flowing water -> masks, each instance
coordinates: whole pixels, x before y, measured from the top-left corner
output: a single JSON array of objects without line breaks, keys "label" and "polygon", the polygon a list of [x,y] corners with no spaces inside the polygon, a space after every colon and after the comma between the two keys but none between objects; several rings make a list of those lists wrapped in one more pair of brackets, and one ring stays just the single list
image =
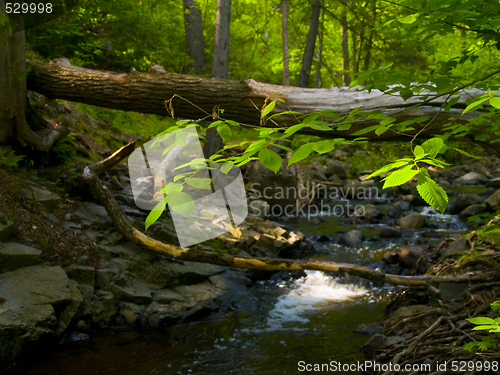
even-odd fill
[{"label": "flowing water", "polygon": [[[90,340],[63,345],[56,351],[49,352],[16,372],[28,375],[86,375],[95,374],[118,375],[175,374],[299,374],[299,364],[328,364],[332,361],[350,364],[365,360],[359,349],[368,339],[354,333],[354,329],[361,324],[377,321],[383,317],[383,311],[396,287],[375,285],[365,280],[347,280],[317,271],[309,271],[298,279],[277,277],[267,281],[258,282],[242,295],[242,308],[238,311],[216,313],[203,318],[150,332],[103,332],[94,334]],[[321,221],[313,222],[307,218],[298,218],[288,226],[314,238],[321,234],[331,236],[331,241],[314,243],[320,251],[318,258],[367,265],[375,268],[381,266],[381,258],[387,249],[397,245],[414,243],[423,236],[421,232],[407,230],[402,238],[383,240],[377,238],[380,225],[341,225],[338,217],[320,215]],[[466,226],[458,222],[455,216],[441,215],[425,208],[422,213],[426,215],[431,227],[443,235],[464,231]],[[362,248],[346,248],[335,244],[340,231],[344,232],[353,228],[361,228],[368,236]],[[360,372],[344,372],[355,374]]]}]

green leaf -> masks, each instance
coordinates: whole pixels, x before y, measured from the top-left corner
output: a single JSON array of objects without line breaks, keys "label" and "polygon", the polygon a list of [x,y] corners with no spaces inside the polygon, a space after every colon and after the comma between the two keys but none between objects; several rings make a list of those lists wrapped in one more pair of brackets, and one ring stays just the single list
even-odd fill
[{"label": "green leaf", "polygon": [[[183,187],[183,185],[178,183],[172,182],[171,181],[168,185],[163,188],[162,188],[160,192],[167,195],[172,192],[175,191],[182,191]],[[189,173],[193,173],[191,172],[186,172]]]},{"label": "green leaf", "polygon": [[417,160],[423,158],[425,156],[425,152],[423,147],[419,145],[416,145],[414,149],[414,155]]},{"label": "green leaf", "polygon": [[385,180],[385,182],[383,186],[384,189],[390,187],[398,186],[403,184],[407,182],[412,179],[415,175],[419,173],[418,170],[410,169],[400,169],[390,174]]},{"label": "green leaf", "polygon": [[232,120],[225,120],[226,123],[232,126],[238,127],[241,125],[237,122]]},{"label": "green leaf", "polygon": [[286,130],[285,131],[284,135],[289,135],[293,134],[298,131],[302,129],[302,128],[306,126],[306,124],[300,123],[301,124],[297,124],[290,127]]},{"label": "green leaf", "polygon": [[211,190],[211,182],[210,178],[189,178],[184,181],[188,184],[188,185],[199,189]]},{"label": "green leaf", "polygon": [[171,209],[188,218],[194,212],[195,208],[195,204],[191,197],[187,194],[183,192],[177,191],[173,191],[167,195],[168,204]]},{"label": "green leaf", "polygon": [[444,214],[446,207],[448,203],[448,197],[446,193],[436,182],[432,180],[427,170],[423,168],[420,168],[420,174],[418,179],[416,188],[422,198],[430,205],[443,214]]},{"label": "green leaf", "polygon": [[472,323],[478,325],[482,325],[491,324],[495,325],[496,323],[494,319],[486,317],[474,317],[476,318],[471,318],[465,319]]},{"label": "green leaf", "polygon": [[331,151],[335,149],[336,143],[332,140],[323,140],[325,141],[321,141],[313,143],[313,150],[320,154],[323,154]]},{"label": "green leaf", "polygon": [[496,301],[492,303],[491,303],[490,307],[494,310],[500,310],[500,301]]},{"label": "green leaf", "polygon": [[492,97],[489,101],[490,105],[497,109],[500,109],[500,97]]},{"label": "green leaf", "polygon": [[388,130],[389,130],[389,128],[384,126],[379,126],[375,131],[376,135],[380,136],[382,134]]},{"label": "green leaf", "polygon": [[350,129],[350,127],[353,125],[349,123],[345,124],[343,124],[339,126],[338,126],[336,130],[340,131],[344,131]]},{"label": "green leaf", "polygon": [[489,96],[482,96],[481,99],[478,100],[470,104],[466,107],[462,113],[462,115],[469,111],[469,110],[473,109],[478,106],[480,105],[487,100],[488,100]]},{"label": "green leaf", "polygon": [[226,124],[225,123],[223,124],[218,126],[217,129],[218,132],[223,140],[228,140],[232,133],[230,127]]},{"label": "green leaf", "polygon": [[439,138],[435,137],[425,141],[422,145],[422,147],[425,152],[429,154],[429,157],[434,158],[435,158],[444,145],[444,141]]},{"label": "green leaf", "polygon": [[267,105],[266,105],[262,111],[261,116],[261,118],[263,118],[273,110],[276,104],[276,101],[270,101],[272,102]]},{"label": "green leaf", "polygon": [[369,132],[373,131],[379,128],[381,126],[379,125],[375,125],[371,126],[361,129],[351,135],[360,135],[365,134]]},{"label": "green leaf", "polygon": [[275,152],[269,149],[265,148],[264,148],[259,151],[258,156],[260,162],[267,168],[271,170],[276,173],[280,168],[282,164],[282,160],[280,156]]},{"label": "green leaf", "polygon": [[419,14],[417,13],[404,17],[400,18],[399,17],[398,21],[405,24],[409,24],[414,23],[417,19]]},{"label": "green leaf", "polygon": [[408,164],[410,159],[406,159],[408,160],[399,160],[393,163],[387,165],[374,172],[365,178],[365,179],[369,179],[376,176],[389,172],[390,170],[404,166]]},{"label": "green leaf", "polygon": [[487,139],[491,137],[488,134],[484,133],[477,135],[475,138],[476,141],[483,142],[487,140]]},{"label": "green leaf", "polygon": [[465,151],[457,148],[450,148],[466,156],[473,158],[480,159],[480,157],[472,155]]},{"label": "green leaf", "polygon": [[226,174],[233,168],[234,164],[229,162],[225,163],[223,165],[220,169],[221,173]]},{"label": "green leaf", "polygon": [[218,126],[219,126],[219,125],[224,123],[224,121],[220,120],[218,120],[212,123],[208,126],[208,129]]},{"label": "green leaf", "polygon": [[158,203],[148,215],[145,221],[145,231],[154,223],[159,219],[161,215],[164,211],[167,201],[168,200],[164,198]]},{"label": "green leaf", "polygon": [[307,143],[298,148],[289,159],[288,162],[288,166],[297,162],[304,159],[309,156],[309,155],[313,150],[313,144],[309,143]]}]

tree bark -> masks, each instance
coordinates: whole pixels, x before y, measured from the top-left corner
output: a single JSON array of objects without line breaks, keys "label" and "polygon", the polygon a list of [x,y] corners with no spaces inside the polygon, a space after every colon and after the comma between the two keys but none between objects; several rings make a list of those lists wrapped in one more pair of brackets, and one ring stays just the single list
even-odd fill
[{"label": "tree bark", "polygon": [[319,29],[318,38],[318,44],[317,61],[316,78],[316,82],[315,87],[320,89],[321,85],[321,79],[322,57],[323,42],[324,24],[324,7],[322,3],[321,5],[321,28]]},{"label": "tree bark", "polygon": [[376,18],[376,0],[372,0],[371,5],[372,6],[371,13],[371,25],[367,42],[366,51],[363,68],[363,70],[368,70],[369,68],[371,56],[371,52],[373,41],[374,34],[374,30]]},{"label": "tree bark", "polygon": [[288,32],[288,11],[287,0],[281,0],[282,20],[282,32],[283,54],[283,86],[290,86],[289,60]]},{"label": "tree bark", "polygon": [[315,45],[318,31],[319,23],[319,19],[321,6],[321,2],[317,0],[312,3],[312,11],[310,25],[305,49],[303,57],[302,67],[300,73],[297,85],[297,87],[307,87],[309,82],[310,72],[314,55]]},{"label": "tree bark", "polygon": [[[14,16],[14,21],[18,24],[21,31],[17,31],[10,34],[6,30],[0,29],[0,143],[4,143],[14,138],[23,145],[28,145],[40,151],[48,151],[52,147],[53,143],[63,137],[63,132],[50,128],[48,122],[45,129],[35,132],[30,127],[27,121],[26,112],[30,110],[27,99],[26,78],[25,38],[24,25],[24,20],[22,15]],[[0,13],[6,14],[5,5],[5,0],[0,0]]]},{"label": "tree bark", "polygon": [[263,270],[270,271],[293,270],[316,270],[346,274],[398,285],[420,285],[435,284],[443,282],[460,282],[474,280],[485,280],[495,278],[496,272],[485,272],[436,276],[404,276],[388,274],[363,266],[325,261],[311,260],[297,260],[278,258],[261,258],[237,257],[227,254],[183,248],[158,241],[146,235],[133,226],[129,219],[121,210],[110,190],[99,177],[101,173],[112,167],[132,153],[137,145],[134,143],[125,146],[106,159],[100,162],[85,168],[84,178],[106,209],[118,230],[130,241],[146,250],[179,260],[193,261],[214,264],[236,268]]},{"label": "tree bark", "polygon": [[187,47],[188,53],[195,63],[194,68],[194,74],[203,74],[205,63],[205,57],[203,33],[201,10],[197,6],[194,0],[183,0],[184,17]]},{"label": "tree bark", "polygon": [[[342,88],[320,89],[309,89],[260,83],[250,79],[241,82],[216,79],[210,79],[172,73],[148,74],[131,73],[127,74],[81,68],[59,62],[53,63],[31,62],[31,71],[28,77],[28,89],[36,91],[49,97],[74,101],[121,110],[164,115],[168,115],[164,102],[174,95],[187,99],[173,98],[175,116],[191,119],[199,119],[211,114],[215,105],[225,109],[223,117],[245,124],[260,125],[260,113],[255,107],[261,108],[269,94],[285,100],[285,104],[278,102],[272,113],[277,113],[289,109],[299,112],[298,116],[322,109],[334,109],[342,116],[348,114],[352,109],[363,106],[363,111],[381,110],[385,114],[394,116],[399,122],[424,115],[435,117],[433,122],[421,135],[443,134],[442,126],[452,118],[459,122],[465,122],[476,115],[472,112],[461,115],[467,98],[485,93],[476,89],[463,91],[458,102],[448,111],[441,111],[440,107],[446,96],[442,96],[433,102],[407,111],[401,111],[422,103],[417,97],[411,98],[406,102],[397,96],[383,94],[376,90],[358,92]],[[349,130],[342,131],[334,130],[327,132],[305,129],[302,134],[313,134],[323,136],[355,137],[352,133],[378,123],[378,120],[361,120],[355,122]],[[378,137],[373,131],[363,135],[374,140],[384,140],[391,139],[407,141],[411,138],[389,131]],[[297,123],[296,115],[290,114],[273,118],[280,126],[286,127]],[[482,133],[482,129],[478,126],[472,131],[470,138]],[[421,129],[417,125],[416,130],[405,133],[410,135]],[[493,143],[494,151],[499,149],[498,143]]]},{"label": "tree bark", "polygon": [[231,0],[218,0],[217,3],[216,28],[215,36],[214,53],[212,77],[217,78],[226,79],[228,75],[229,52],[230,30]]},{"label": "tree bark", "polygon": [[351,81],[350,79],[349,68],[350,64],[349,59],[349,46],[348,35],[347,12],[347,0],[342,0],[341,23],[341,30],[342,52],[342,58],[343,64],[342,62],[343,75],[342,73],[343,81],[343,86],[349,86]]}]

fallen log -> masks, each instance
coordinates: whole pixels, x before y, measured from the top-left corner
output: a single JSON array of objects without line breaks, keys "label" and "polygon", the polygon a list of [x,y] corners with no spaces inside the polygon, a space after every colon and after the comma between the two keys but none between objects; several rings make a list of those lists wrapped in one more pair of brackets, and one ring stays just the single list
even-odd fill
[{"label": "fallen log", "polygon": [[[119,110],[166,115],[165,102],[174,96],[173,105],[176,116],[188,119],[197,119],[204,118],[213,111],[214,107],[224,108],[224,118],[256,126],[260,124],[260,110],[269,96],[284,99],[285,103],[278,103],[271,114],[290,110],[298,112],[298,115],[289,114],[274,118],[277,125],[285,127],[298,123],[297,117],[315,111],[329,109],[337,110],[341,116],[347,115],[352,109],[363,107],[363,111],[381,110],[384,114],[394,116],[398,122],[426,115],[433,119],[431,125],[426,127],[420,135],[427,136],[444,133],[442,127],[452,119],[459,123],[464,123],[476,115],[471,111],[461,116],[466,99],[485,93],[479,89],[462,90],[458,102],[453,105],[450,111],[443,111],[441,105],[447,99],[444,95],[423,104],[417,96],[405,101],[398,95],[385,95],[378,90],[358,92],[354,89],[339,88],[319,89],[312,89],[266,84],[250,79],[243,81],[234,81],[170,73],[140,73],[133,71],[128,74],[89,69],[72,66],[67,59],[57,59],[50,63],[34,61],[29,62],[31,69],[27,81],[28,89],[38,92],[48,97],[85,103]],[[307,128],[302,133],[350,138],[354,132],[378,123],[378,120],[361,120],[356,122],[346,131],[333,130],[326,132]],[[375,140],[397,139],[408,141],[408,136],[422,129],[417,125],[414,130],[405,133],[406,137],[400,133],[393,131],[388,131],[379,136],[372,132],[362,135]],[[471,140],[483,131],[478,126],[467,138]],[[495,150],[499,150],[498,145],[494,144]],[[274,126],[269,121],[267,126]]]},{"label": "fallen log", "polygon": [[120,208],[112,193],[99,176],[103,172],[114,166],[133,152],[137,145],[136,143],[130,143],[102,161],[85,168],[83,177],[106,209],[116,227],[128,240],[146,250],[172,258],[182,260],[214,264],[230,267],[239,268],[271,271],[292,270],[316,270],[353,275],[368,279],[399,285],[425,285],[446,282],[459,282],[475,280],[492,280],[499,272],[483,272],[433,276],[404,276],[388,274],[368,267],[351,264],[314,260],[297,260],[277,258],[260,258],[240,257],[214,252],[190,249],[164,243],[150,237],[135,228]]}]

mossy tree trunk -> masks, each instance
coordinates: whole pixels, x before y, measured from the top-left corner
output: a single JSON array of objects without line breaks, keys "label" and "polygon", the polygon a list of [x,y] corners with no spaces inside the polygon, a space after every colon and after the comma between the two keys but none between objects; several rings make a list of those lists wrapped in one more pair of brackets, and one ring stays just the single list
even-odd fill
[{"label": "mossy tree trunk", "polygon": [[[61,138],[63,132],[47,127],[35,133],[28,124],[27,118],[37,118],[27,112],[32,111],[27,100],[26,78],[27,72],[26,68],[24,20],[20,15],[12,19],[17,23],[22,31],[10,32],[7,27],[0,27],[0,143],[5,143],[15,139],[23,145],[28,145],[40,151],[48,151],[56,140]],[[0,15],[5,19],[6,15],[5,0],[0,0]]]}]

